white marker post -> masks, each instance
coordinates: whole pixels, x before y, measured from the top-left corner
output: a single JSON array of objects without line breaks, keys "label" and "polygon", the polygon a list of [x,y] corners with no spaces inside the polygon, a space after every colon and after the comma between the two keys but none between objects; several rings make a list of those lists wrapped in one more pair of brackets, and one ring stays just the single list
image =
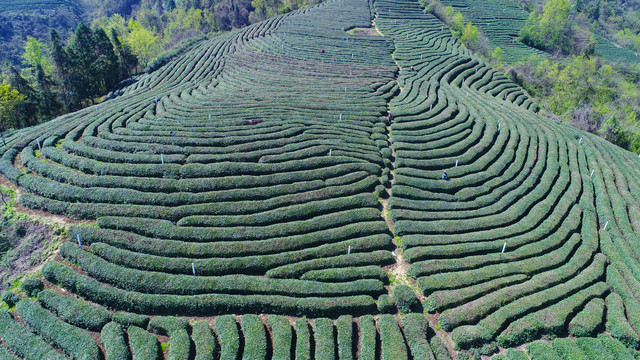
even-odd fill
[{"label": "white marker post", "polygon": [[79,246],[82,246],[81,243],[80,237],[78,233],[77,235],[77,239]]},{"label": "white marker post", "polygon": [[156,95],[155,100],[156,105],[158,100]]},{"label": "white marker post", "polygon": [[456,160],[455,168],[456,167],[458,166],[458,161],[460,160]]},{"label": "white marker post", "polygon": [[504,253],[505,252],[507,243],[505,242],[502,249],[502,253]]},{"label": "white marker post", "polygon": [[209,120],[211,120],[212,116],[213,115],[209,114]]},{"label": "white marker post", "polygon": [[192,268],[193,276],[196,276],[195,265],[196,264],[192,263]]},{"label": "white marker post", "polygon": [[41,151],[41,145],[38,137],[37,142],[37,143],[39,151]]},{"label": "white marker post", "polygon": [[340,120],[342,120],[342,114],[340,114]]},{"label": "white marker post", "polygon": [[581,144],[582,140],[582,138],[579,139],[579,144]]},{"label": "white marker post", "polygon": [[330,149],[329,153],[329,157],[331,157],[332,153],[332,149]]},{"label": "white marker post", "polygon": [[164,166],[164,158],[162,153],[161,155],[161,161]]},{"label": "white marker post", "polygon": [[345,93],[347,93],[347,87],[345,87],[344,90]]},{"label": "white marker post", "polygon": [[348,246],[348,250],[347,254],[349,255],[351,251],[351,245]]},{"label": "white marker post", "polygon": [[608,225],[608,221],[607,221],[604,226],[603,230],[607,230],[606,229]]},{"label": "white marker post", "polygon": [[590,175],[591,179],[593,175],[595,170],[592,170]]}]

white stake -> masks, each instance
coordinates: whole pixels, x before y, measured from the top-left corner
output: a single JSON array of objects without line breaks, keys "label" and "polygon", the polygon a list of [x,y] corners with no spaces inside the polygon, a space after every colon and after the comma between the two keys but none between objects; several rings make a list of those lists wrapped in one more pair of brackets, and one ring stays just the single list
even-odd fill
[{"label": "white stake", "polygon": [[607,221],[604,226],[603,230],[607,230],[606,229],[608,225],[608,221]]},{"label": "white stake", "polygon": [[430,106],[430,110],[432,110],[432,103]]},{"label": "white stake", "polygon": [[340,120],[342,120],[342,114],[340,114]]},{"label": "white stake", "polygon": [[502,249],[502,253],[504,253],[505,252],[507,243],[505,242]]},{"label": "white stake", "polygon": [[192,263],[192,267],[193,275],[196,276],[195,265],[196,264]]},{"label": "white stake", "polygon": [[329,157],[331,157],[332,151],[332,149],[330,149],[329,153]]},{"label": "white stake", "polygon": [[81,243],[80,237],[78,233],[77,236],[77,238],[79,246],[82,246]]},{"label": "white stake", "polygon": [[242,92],[245,92],[244,86],[242,89]]},{"label": "white stake", "polygon": [[158,100],[156,95],[155,100],[156,105]]},{"label": "white stake", "polygon": [[460,160],[456,160],[455,168],[456,167],[458,166],[458,161]]},{"label": "white stake", "polygon": [[345,86],[344,91],[346,93],[347,93],[347,89]]},{"label": "white stake", "polygon": [[351,250],[351,245],[348,246],[348,250],[347,254],[350,254]]},{"label": "white stake", "polygon": [[163,165],[164,163],[164,159],[163,154],[161,154],[161,159]]},{"label": "white stake", "polygon": [[211,120],[212,116],[213,115],[209,114],[209,120]]},{"label": "white stake", "polygon": [[37,142],[37,144],[40,151],[41,151],[41,145],[38,137]]},{"label": "white stake", "polygon": [[580,145],[582,141],[582,138],[580,138],[579,143]]},{"label": "white stake", "polygon": [[592,170],[590,175],[591,179],[593,175],[595,170]]}]

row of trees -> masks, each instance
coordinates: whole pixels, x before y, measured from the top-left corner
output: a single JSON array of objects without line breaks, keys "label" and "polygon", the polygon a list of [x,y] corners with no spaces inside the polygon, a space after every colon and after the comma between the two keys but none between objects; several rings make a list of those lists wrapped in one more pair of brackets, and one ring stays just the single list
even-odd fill
[{"label": "row of trees", "polygon": [[126,44],[121,42],[115,31],[108,36],[102,28],[91,30],[85,23],[80,23],[68,44],[64,44],[60,36],[55,30],[51,31],[49,47],[32,37],[28,37],[23,58],[24,69],[19,70],[11,65],[4,65],[2,90],[0,94],[0,116],[4,128],[18,128],[33,125],[61,114],[79,109],[90,104],[132,73],[137,68],[137,59]]}]

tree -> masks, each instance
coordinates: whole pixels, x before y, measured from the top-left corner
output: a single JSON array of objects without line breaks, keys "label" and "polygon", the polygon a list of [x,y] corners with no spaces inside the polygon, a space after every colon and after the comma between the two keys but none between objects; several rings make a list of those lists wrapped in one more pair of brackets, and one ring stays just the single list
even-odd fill
[{"label": "tree", "polygon": [[4,131],[9,128],[18,126],[19,119],[15,110],[20,104],[26,100],[25,96],[21,94],[8,83],[0,83],[0,131]]},{"label": "tree", "polygon": [[156,34],[155,29],[149,29],[145,28],[132,18],[127,25],[129,32],[124,40],[125,44],[130,47],[132,51],[142,63],[146,66],[150,60],[157,56],[160,49],[160,37]]},{"label": "tree", "polygon": [[174,0],[166,0],[164,3],[163,7],[165,11],[170,12],[177,8]]},{"label": "tree", "polygon": [[97,63],[98,57],[96,50],[96,42],[94,38],[93,33],[87,25],[81,22],[76,29],[73,41],[67,48],[73,67],[70,69],[72,73],[73,98],[76,106],[79,106],[84,99],[91,98],[95,95],[103,91],[102,80],[102,75]]},{"label": "tree", "polygon": [[72,88],[69,74],[66,69],[70,66],[69,62],[69,58],[58,33],[52,28],[50,35],[51,47],[51,51],[54,67],[54,78],[57,80],[60,96],[66,109],[70,109],[72,101]]},{"label": "tree", "polygon": [[94,32],[94,37],[96,45],[97,59],[97,69],[101,74],[104,90],[108,90],[112,88],[122,79],[118,74],[120,67],[119,60],[114,50],[114,46],[103,29],[98,27]]},{"label": "tree", "polygon": [[570,5],[570,0],[548,0],[543,7],[543,12],[540,18],[539,24],[539,28],[542,34],[550,39],[552,43],[556,42],[567,22],[568,18],[568,12]]},{"label": "tree", "polygon": [[119,58],[119,62],[120,66],[119,76],[120,80],[128,77],[132,72],[137,67],[138,61],[137,57],[133,54],[129,47],[121,41],[117,34],[116,30],[113,27],[111,30],[111,40],[115,47]]},{"label": "tree", "polygon": [[35,69],[38,65],[46,72],[51,72],[53,68],[51,60],[47,57],[43,51],[45,48],[45,44],[41,43],[33,37],[27,35],[27,41],[24,48],[23,60],[23,64]]}]

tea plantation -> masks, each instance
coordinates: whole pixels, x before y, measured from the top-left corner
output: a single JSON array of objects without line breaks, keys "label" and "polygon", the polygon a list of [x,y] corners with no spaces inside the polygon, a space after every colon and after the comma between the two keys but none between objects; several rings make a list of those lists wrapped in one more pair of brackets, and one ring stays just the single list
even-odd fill
[{"label": "tea plantation", "polygon": [[637,357],[640,331],[640,158],[591,135],[537,115],[537,104],[519,87],[464,48],[444,25],[413,0],[330,0],[318,6],[287,14],[199,43],[185,55],[114,90],[103,103],[7,136],[0,161],[0,173],[21,190],[20,204],[82,221],[68,227],[68,242],[32,277],[1,296],[9,310],[0,310],[0,359],[434,359],[439,360],[494,356],[499,359],[620,359]]}]

